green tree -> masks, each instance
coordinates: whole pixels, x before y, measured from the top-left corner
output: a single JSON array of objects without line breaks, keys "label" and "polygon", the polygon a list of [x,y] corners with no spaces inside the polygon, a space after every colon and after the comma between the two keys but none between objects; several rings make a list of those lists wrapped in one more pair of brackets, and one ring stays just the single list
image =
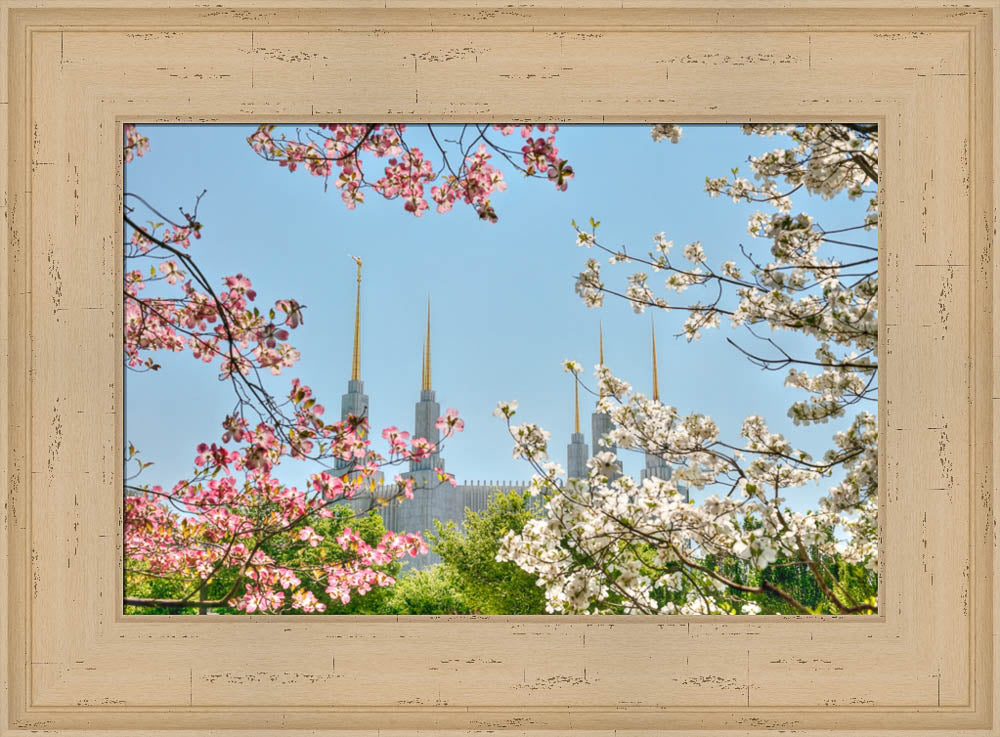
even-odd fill
[{"label": "green tree", "polygon": [[[712,555],[699,562],[705,567],[736,583],[756,588],[765,583],[786,593],[799,605],[812,614],[836,614],[841,613],[828,595],[831,591],[840,599],[854,606],[865,605],[876,606],[877,574],[860,563],[848,562],[838,555],[821,555],[816,549],[809,549],[807,562],[782,554],[763,571],[734,556],[721,559]],[[760,608],[760,614],[802,614],[802,610],[773,593],[773,589],[755,593],[746,593],[731,602],[733,611],[738,611],[740,600],[755,602]]]},{"label": "green tree", "polygon": [[452,521],[445,524],[435,520],[435,532],[427,534],[431,548],[441,556],[444,568],[449,572],[459,593],[474,611],[481,614],[545,614],[544,590],[536,585],[536,577],[523,571],[514,563],[496,561],[501,539],[510,531],[519,532],[529,520],[537,517],[539,508],[528,493],[516,491],[498,492],[490,501],[483,512],[467,512],[461,531]]},{"label": "green tree", "polygon": [[434,615],[467,614],[475,613],[463,596],[452,574],[445,566],[435,565],[427,568],[413,571],[405,575],[389,590],[381,609],[378,613],[404,615]]},{"label": "green tree", "polygon": [[[184,597],[185,589],[184,583],[174,578],[158,577],[150,573],[148,565],[141,561],[131,559],[126,561],[124,594],[125,598],[140,598],[173,599]],[[126,604],[123,611],[127,615],[137,614],[148,615],[181,614],[196,614],[198,609],[194,606],[179,610],[175,608],[135,606]]]}]

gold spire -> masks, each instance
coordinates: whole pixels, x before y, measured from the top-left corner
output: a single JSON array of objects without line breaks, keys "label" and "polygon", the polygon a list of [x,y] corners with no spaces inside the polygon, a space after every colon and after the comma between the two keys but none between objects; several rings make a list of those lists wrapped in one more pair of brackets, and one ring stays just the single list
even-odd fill
[{"label": "gold spire", "polygon": [[573,432],[578,433],[580,432],[580,383],[576,378],[576,374],[573,374]]},{"label": "gold spire", "polygon": [[427,317],[426,340],[423,355],[422,390],[431,390],[432,386],[431,360],[430,315],[430,301],[428,296],[427,309]]},{"label": "gold spire", "polygon": [[351,379],[356,381],[361,379],[360,368],[360,300],[361,274],[362,262],[361,258],[352,256],[357,266],[357,279],[356,304],[354,334],[352,368]]},{"label": "gold spire", "polygon": [[652,399],[655,401],[659,401],[657,366],[655,335],[655,326],[653,325],[652,314],[651,316],[652,351]]}]

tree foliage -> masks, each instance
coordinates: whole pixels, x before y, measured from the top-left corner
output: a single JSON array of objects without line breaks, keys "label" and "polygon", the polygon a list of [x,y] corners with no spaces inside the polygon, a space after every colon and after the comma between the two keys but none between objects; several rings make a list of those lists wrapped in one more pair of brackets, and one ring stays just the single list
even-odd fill
[{"label": "tree foliage", "polygon": [[465,599],[452,573],[445,566],[435,565],[407,573],[399,579],[389,592],[384,606],[380,609],[379,613],[398,615],[445,615],[472,614],[476,611]]},{"label": "tree foliage", "polygon": [[467,511],[461,529],[451,521],[445,524],[435,520],[436,532],[428,535],[430,547],[441,556],[443,568],[450,573],[462,598],[476,613],[492,615],[509,614],[542,614],[545,610],[544,590],[537,585],[536,577],[522,570],[514,563],[497,560],[501,540],[507,533],[520,531],[528,521],[539,515],[539,506],[527,492],[513,491],[496,493],[482,512]]}]

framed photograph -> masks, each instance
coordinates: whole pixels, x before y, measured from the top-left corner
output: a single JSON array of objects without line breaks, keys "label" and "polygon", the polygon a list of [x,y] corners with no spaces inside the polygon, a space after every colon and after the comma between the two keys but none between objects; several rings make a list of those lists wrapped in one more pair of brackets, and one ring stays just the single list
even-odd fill
[{"label": "framed photograph", "polygon": [[118,8],[0,0],[4,208],[2,304],[4,443],[2,734],[69,733],[594,734],[998,735],[994,482],[995,296],[997,3],[728,4],[496,3],[136,5]]}]

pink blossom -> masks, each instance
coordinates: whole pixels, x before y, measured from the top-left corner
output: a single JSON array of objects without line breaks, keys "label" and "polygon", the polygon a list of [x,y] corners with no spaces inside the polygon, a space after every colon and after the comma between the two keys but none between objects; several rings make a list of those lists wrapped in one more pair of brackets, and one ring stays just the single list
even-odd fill
[{"label": "pink blossom", "polygon": [[312,527],[307,526],[301,529],[298,536],[299,540],[307,542],[312,547],[317,547],[318,545],[324,538],[315,532]]},{"label": "pink blossom", "polygon": [[292,596],[292,607],[308,613],[325,611],[326,605],[319,601],[311,591],[303,589],[297,589]]}]

